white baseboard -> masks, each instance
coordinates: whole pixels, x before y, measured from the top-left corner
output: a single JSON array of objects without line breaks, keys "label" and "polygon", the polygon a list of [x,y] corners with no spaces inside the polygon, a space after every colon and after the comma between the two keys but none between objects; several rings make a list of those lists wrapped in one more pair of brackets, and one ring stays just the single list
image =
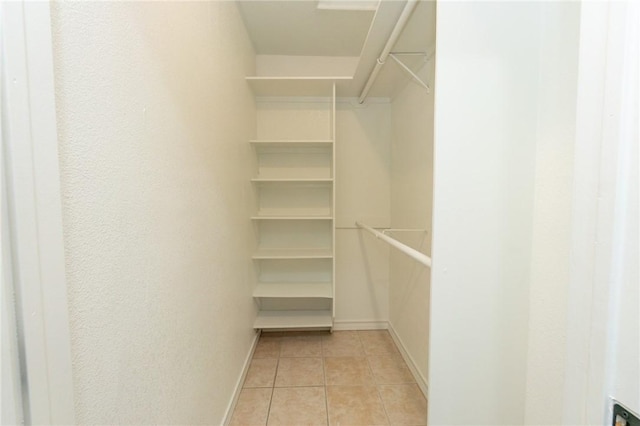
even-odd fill
[{"label": "white baseboard", "polygon": [[256,333],[250,349],[245,359],[242,371],[240,376],[235,386],[232,398],[230,402],[225,413],[222,424],[227,425],[229,424],[235,408],[245,379],[254,353],[261,333]]},{"label": "white baseboard", "polygon": [[393,327],[392,323],[388,323],[388,330],[390,334],[396,345],[400,351],[402,356],[414,377],[419,387],[424,395],[427,400],[428,398],[428,383],[426,379],[420,372],[413,358],[409,353],[406,348],[402,340],[398,335]]},{"label": "white baseboard", "polygon": [[386,330],[388,327],[388,321],[378,321],[374,320],[368,321],[363,321],[335,320],[334,323],[333,330],[337,331],[358,330]]}]

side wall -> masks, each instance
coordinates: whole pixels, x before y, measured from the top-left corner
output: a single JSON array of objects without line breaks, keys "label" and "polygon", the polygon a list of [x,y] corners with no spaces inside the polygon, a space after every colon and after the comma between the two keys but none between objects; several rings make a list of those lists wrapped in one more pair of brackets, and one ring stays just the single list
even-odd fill
[{"label": "side wall", "polygon": [[540,13],[540,3],[443,2],[438,4],[437,19],[434,179],[433,257],[429,362],[429,425],[492,424],[520,424],[524,422],[527,356],[529,279],[531,257],[537,120],[537,102]]},{"label": "side wall", "polygon": [[[431,424],[602,424],[611,420],[611,397],[638,409],[638,378],[637,303],[637,230],[637,119],[638,54],[637,41],[639,9],[632,3],[488,3],[439,4],[436,120],[435,195],[432,298],[430,420]],[[450,403],[465,407],[463,414]]]},{"label": "side wall", "polygon": [[573,166],[575,135],[579,32],[580,22],[580,2],[549,2],[542,5],[540,64],[538,99],[538,122],[536,154],[536,171],[531,268],[531,284],[529,296],[529,332],[525,423],[532,425],[555,425],[563,423],[562,416],[567,329],[570,253]]},{"label": "side wall", "polygon": [[243,77],[254,70],[254,53],[235,5],[230,2],[190,3],[151,3],[82,2],[76,3],[53,3],[52,12],[65,245],[71,327],[76,414],[79,424],[216,424],[222,421],[254,336],[252,325],[255,312],[248,280],[250,232],[247,197],[250,160],[247,140],[254,136],[255,103]]},{"label": "side wall", "polygon": [[[433,138],[434,94],[410,81],[403,90],[392,100],[392,118],[393,128],[391,156],[391,227],[397,229],[424,229],[426,232],[395,232],[391,234],[396,239],[430,256],[431,252],[431,234],[433,187]],[[430,269],[420,264],[399,251],[391,249],[389,297],[390,311],[390,325],[414,362],[423,381],[427,383],[430,303]],[[434,61],[432,58],[420,72],[425,81],[433,81]]]}]

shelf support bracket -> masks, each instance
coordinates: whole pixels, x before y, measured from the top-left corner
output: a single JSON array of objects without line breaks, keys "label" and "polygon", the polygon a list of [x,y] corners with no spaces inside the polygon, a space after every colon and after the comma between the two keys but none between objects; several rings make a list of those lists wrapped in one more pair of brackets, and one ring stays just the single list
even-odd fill
[{"label": "shelf support bracket", "polygon": [[426,89],[427,89],[428,93],[431,91],[430,86],[426,83],[405,64],[393,53],[390,53],[389,56],[399,65],[415,79],[417,83],[418,83]]}]

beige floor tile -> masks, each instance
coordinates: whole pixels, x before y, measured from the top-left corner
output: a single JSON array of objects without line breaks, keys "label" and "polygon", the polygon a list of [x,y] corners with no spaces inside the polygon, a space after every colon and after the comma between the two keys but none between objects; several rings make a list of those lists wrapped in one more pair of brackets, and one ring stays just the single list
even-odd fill
[{"label": "beige floor tile", "polygon": [[324,387],[298,387],[294,388],[274,388],[272,399],[267,425],[272,426],[287,425],[285,426],[323,425],[327,425],[327,415],[325,399],[325,391]]},{"label": "beige floor tile", "polygon": [[416,384],[408,385],[382,385],[378,387],[385,408],[391,424],[394,425],[426,425],[427,417],[427,402],[422,393]]},{"label": "beige floor tile", "polygon": [[387,330],[367,330],[365,331],[358,331],[358,334],[362,343],[364,350],[367,356],[378,355],[399,356],[399,352]]},{"label": "beige floor tile", "polygon": [[240,394],[230,424],[232,426],[249,426],[266,425],[271,400],[272,388],[244,388]]},{"label": "beige floor tile", "polygon": [[322,358],[281,358],[279,362],[275,385],[277,387],[310,386],[321,386],[324,384],[323,363]]},{"label": "beige floor tile", "polygon": [[338,426],[375,425],[385,425],[389,424],[380,398],[377,390],[375,386],[327,386],[327,401],[329,420],[329,424]]},{"label": "beige floor tile", "polygon": [[312,335],[310,336],[304,335],[298,336],[286,336],[281,339],[280,357],[318,357],[322,356],[321,339],[321,335]]},{"label": "beige floor tile", "polygon": [[244,384],[245,388],[273,387],[278,359],[276,358],[264,358],[260,359],[252,359]]},{"label": "beige floor tile", "polygon": [[253,359],[262,358],[275,358],[279,357],[280,351],[280,347],[281,337],[275,337],[262,335],[259,340],[253,355]]},{"label": "beige floor tile", "polygon": [[327,330],[309,330],[307,331],[290,331],[282,332],[282,336],[287,337],[294,337],[298,336],[311,337],[321,337],[332,334]]},{"label": "beige floor tile", "polygon": [[263,330],[261,334],[261,336],[268,337],[282,337],[286,335],[286,332],[277,332],[273,331]]},{"label": "beige floor tile", "polygon": [[364,356],[364,352],[357,331],[337,331],[329,335],[322,337],[322,344],[323,356],[328,357],[361,356]]},{"label": "beige floor tile", "polygon": [[327,385],[372,385],[374,382],[366,357],[329,357],[324,359],[325,369],[325,380]]},{"label": "beige floor tile", "polygon": [[374,379],[377,384],[398,384],[415,383],[414,377],[401,356],[370,356],[368,359],[369,363]]}]

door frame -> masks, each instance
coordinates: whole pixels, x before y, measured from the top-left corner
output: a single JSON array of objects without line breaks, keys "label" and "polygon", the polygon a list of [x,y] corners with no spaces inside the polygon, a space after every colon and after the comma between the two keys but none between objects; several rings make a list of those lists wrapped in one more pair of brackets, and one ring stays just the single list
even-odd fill
[{"label": "door frame", "polygon": [[3,283],[3,289],[15,290],[15,309],[24,419],[26,424],[75,424],[69,318],[66,281],[54,82],[50,2],[1,2],[2,36],[2,131],[3,175],[7,180],[2,186],[6,191],[8,216],[2,231],[3,254],[9,251],[13,280]]},{"label": "door frame", "polygon": [[[630,123],[639,118],[630,101],[635,96],[636,105],[640,94],[628,90],[631,76],[625,67],[639,60],[627,50],[636,36],[629,37],[629,31],[640,29],[640,8],[631,1],[617,2],[582,2],[581,7],[581,31],[577,110],[577,129],[575,149],[571,254],[567,332],[567,355],[565,369],[564,424],[611,424],[613,400],[616,396],[614,382],[626,373],[632,378],[634,371],[618,371],[615,359],[624,338],[618,335],[623,284],[621,277],[629,266],[623,254],[637,246],[637,237],[625,232],[627,211],[637,211],[637,204],[633,204],[632,190],[637,190],[638,182],[632,183],[630,170],[638,165],[637,155],[633,155],[633,136]],[[625,338],[632,343],[634,336]]]}]

